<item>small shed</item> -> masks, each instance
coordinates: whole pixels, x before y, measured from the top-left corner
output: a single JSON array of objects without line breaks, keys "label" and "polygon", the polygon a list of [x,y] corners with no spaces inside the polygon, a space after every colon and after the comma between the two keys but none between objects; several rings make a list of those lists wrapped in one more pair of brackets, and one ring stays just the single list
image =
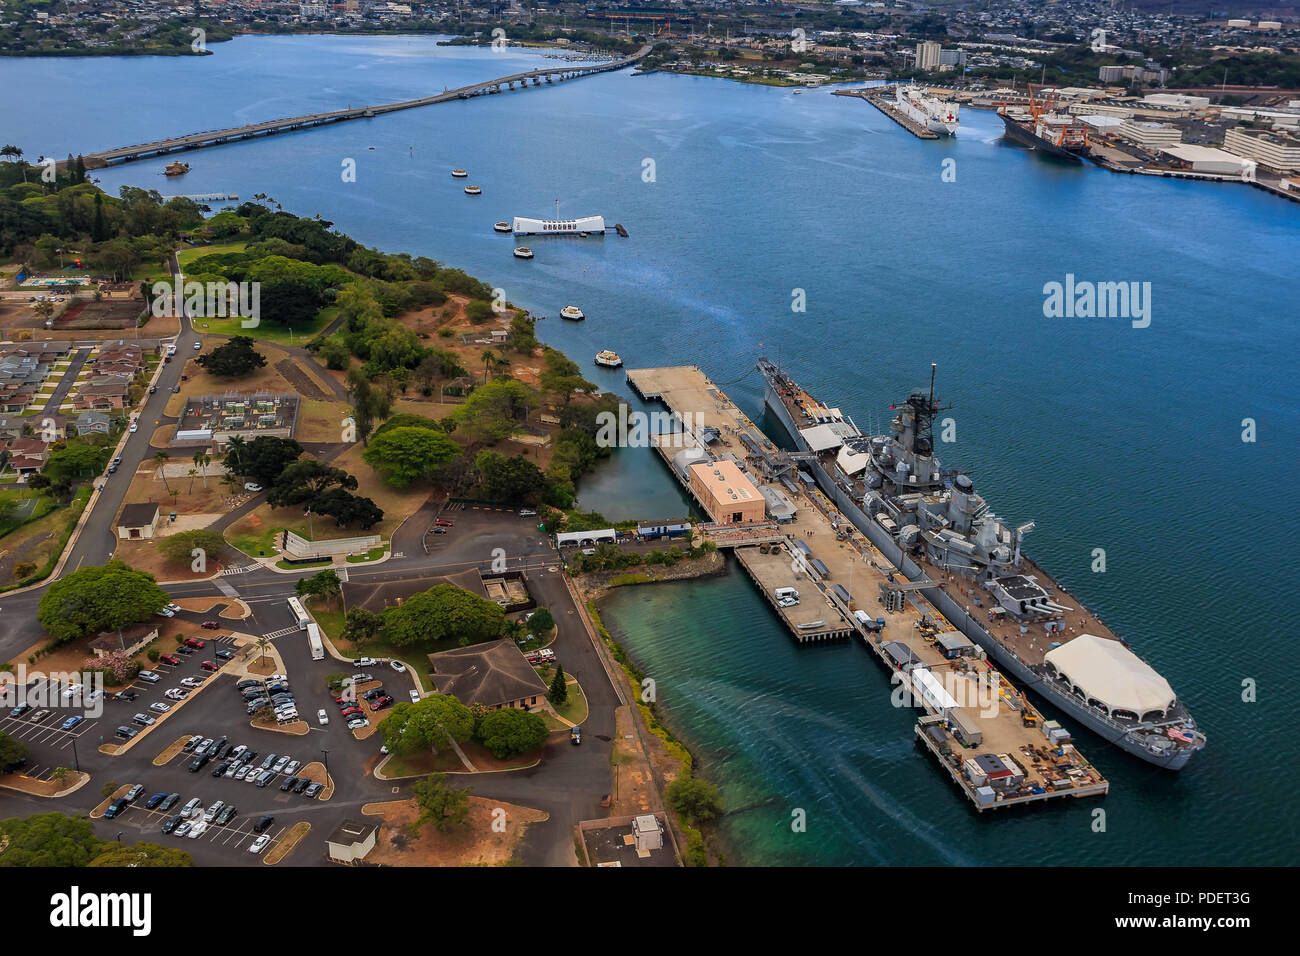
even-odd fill
[{"label": "small shed", "polygon": [[156,502],[148,503],[132,503],[124,505],[117,524],[117,534],[120,539],[150,539],[154,537],[159,516],[159,509]]},{"label": "small shed", "polygon": [[344,820],[327,838],[327,856],[336,862],[353,863],[361,861],[375,846],[378,829],[377,825],[358,822],[353,820]]},{"label": "small shed", "polygon": [[635,848],[639,853],[660,849],[663,845],[663,828],[656,816],[652,814],[646,814],[635,817],[633,823],[633,832]]}]

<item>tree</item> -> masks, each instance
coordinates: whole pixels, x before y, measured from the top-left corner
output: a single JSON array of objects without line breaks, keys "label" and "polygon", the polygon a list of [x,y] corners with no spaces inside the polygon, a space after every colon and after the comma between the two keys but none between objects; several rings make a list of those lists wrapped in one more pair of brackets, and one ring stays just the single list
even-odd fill
[{"label": "tree", "polygon": [[497,379],[476,388],[462,405],[456,408],[450,417],[459,434],[465,434],[470,440],[490,444],[509,437],[536,404],[535,394],[524,383],[514,379]]},{"label": "tree", "polygon": [[440,474],[444,466],[460,455],[460,447],[443,432],[423,427],[399,427],[390,429],[385,426],[376,432],[362,455],[363,460],[376,469],[391,486],[404,488],[418,481],[430,481]]},{"label": "tree", "polygon": [[375,387],[362,369],[354,368],[348,372],[347,388],[353,404],[354,420],[358,434],[364,443],[367,442],[376,422],[387,418],[391,411],[392,399],[385,389]]},{"label": "tree", "polygon": [[567,680],[561,665],[557,662],[555,674],[552,679],[548,693],[548,699],[555,707],[562,706],[568,699]]},{"label": "tree", "polygon": [[201,450],[195,452],[192,459],[195,464],[197,469],[202,476],[204,489],[206,489],[206,470],[207,466],[211,461],[211,457],[205,451]]},{"label": "tree", "polygon": [[205,562],[209,559],[216,561],[224,552],[227,546],[224,538],[220,533],[205,529],[195,529],[166,536],[158,541],[158,549],[168,563],[180,565],[191,563],[195,556],[193,552],[197,550],[201,551]]},{"label": "tree", "polygon": [[690,773],[682,773],[665,789],[665,797],[669,805],[692,825],[712,820],[721,813],[723,806],[721,794],[716,785],[693,777]]},{"label": "tree", "polygon": [[26,817],[0,820],[0,843],[5,847],[0,852],[0,866],[15,867],[82,867],[100,853],[104,843],[95,834],[88,818],[67,816],[53,812]]},{"label": "tree", "polygon": [[539,608],[531,614],[527,620],[527,626],[532,633],[539,636],[549,633],[556,626],[552,613],[546,608]]},{"label": "tree", "polygon": [[502,759],[536,749],[544,743],[549,734],[545,720],[540,715],[514,708],[504,708],[487,713],[479,722],[475,736],[478,741],[498,758]]},{"label": "tree", "polygon": [[32,562],[23,561],[15,563],[13,567],[13,573],[15,580],[20,581],[33,575],[37,569],[37,565]]},{"label": "tree", "polygon": [[0,731],[0,773],[8,773],[16,771],[25,764],[28,754],[27,747],[20,741]]},{"label": "tree", "polygon": [[211,352],[200,356],[195,360],[198,365],[214,375],[221,377],[240,377],[248,375],[266,365],[266,358],[254,349],[254,340],[248,336],[236,335],[224,344],[217,347]]},{"label": "tree", "polygon": [[363,644],[377,636],[382,628],[383,620],[381,615],[359,607],[355,607],[348,610],[345,616],[344,625],[340,636],[343,640],[348,641],[358,648]]},{"label": "tree", "polygon": [[267,652],[273,644],[271,640],[263,635],[258,637],[254,642],[259,652],[261,661],[264,662]]},{"label": "tree", "polygon": [[188,852],[147,842],[141,842],[133,845],[104,844],[105,849],[87,864],[88,867],[98,868],[107,867],[157,868],[162,867],[194,867],[194,860]]},{"label": "tree", "polygon": [[449,740],[460,742],[470,739],[474,730],[474,718],[469,708],[451,695],[432,694],[422,698],[418,703],[399,703],[393,709],[390,715],[382,721],[379,728],[384,737],[384,743],[392,753],[407,754],[428,750],[436,751],[439,746]]},{"label": "tree", "polygon": [[298,459],[303,451],[302,446],[295,440],[261,435],[250,442],[241,442],[237,444],[232,438],[223,462],[230,471],[265,487],[273,487],[286,467]]},{"label": "tree", "polygon": [[[308,458],[293,461],[280,472],[267,496],[268,503],[273,507],[281,507],[306,504],[311,504],[320,499],[331,489],[354,490],[358,485],[357,479],[342,469],[328,465],[316,459]],[[312,510],[321,511],[320,507]]]},{"label": "tree", "polygon": [[338,596],[341,592],[341,582],[336,572],[331,569],[326,569],[310,577],[298,579],[295,583],[295,591],[300,596],[316,596],[330,598]]},{"label": "tree", "polygon": [[547,497],[550,486],[548,479],[536,465],[524,458],[507,456],[486,449],[475,458],[475,465],[479,473],[484,494],[491,500],[513,505],[526,504],[537,504]]},{"label": "tree", "polygon": [[421,812],[419,816],[407,829],[414,836],[425,823],[432,823],[437,830],[442,832],[463,826],[467,817],[469,788],[463,789],[447,786],[445,774],[432,774],[412,785],[411,792]]},{"label": "tree", "polygon": [[412,597],[401,604],[387,607],[383,612],[383,634],[387,641],[397,647],[403,647],[455,640],[461,647],[492,639],[499,635],[504,617],[502,606],[445,582]]},{"label": "tree", "polygon": [[598,387],[581,377],[580,370],[576,363],[560,352],[550,347],[545,347],[544,353],[546,367],[539,379],[540,385],[545,390],[561,396],[563,405],[568,406],[574,392],[578,390],[593,392]]},{"label": "tree", "polygon": [[38,606],[37,621],[60,643],[101,631],[121,629],[149,618],[169,602],[169,595],[157,586],[153,575],[132,569],[122,562],[114,560],[103,566],[86,567],[63,576],[48,587]]}]

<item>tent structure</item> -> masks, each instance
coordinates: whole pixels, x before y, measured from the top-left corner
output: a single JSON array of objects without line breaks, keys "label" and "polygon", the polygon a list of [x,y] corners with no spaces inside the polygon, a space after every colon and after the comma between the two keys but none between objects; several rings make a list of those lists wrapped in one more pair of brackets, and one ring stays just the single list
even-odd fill
[{"label": "tent structure", "polygon": [[1121,709],[1142,718],[1155,712],[1161,717],[1176,703],[1176,696],[1167,681],[1152,668],[1119,642],[1089,634],[1083,634],[1047,652],[1044,659],[1063,677],[1087,697],[1103,704],[1109,714]]}]

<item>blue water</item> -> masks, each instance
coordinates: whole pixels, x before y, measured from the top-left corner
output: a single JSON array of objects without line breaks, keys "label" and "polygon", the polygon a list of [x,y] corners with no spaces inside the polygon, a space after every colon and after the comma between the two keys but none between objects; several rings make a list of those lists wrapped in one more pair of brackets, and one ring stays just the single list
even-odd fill
[{"label": "blue water", "polygon": [[[889,403],[926,382],[933,360],[958,436],[940,456],[968,469],[1007,522],[1037,521],[1028,549],[1158,667],[1192,708],[1211,744],[1181,775],[1164,774],[1086,736],[1082,746],[1113,784],[1107,799],[978,817],[911,740],[910,717],[886,705],[887,680],[860,647],[796,648],[743,576],[622,592],[606,604],[605,620],[658,685],[666,714],[734,808],[721,827],[731,861],[744,863],[1245,864],[1291,862],[1296,850],[1290,673],[1296,552],[1297,416],[1294,357],[1300,350],[1300,208],[1248,187],[1124,177],[1047,160],[1002,142],[996,115],[967,110],[955,141],[919,142],[861,101],[708,79],[621,73],[192,153],[184,180],[162,180],[160,159],[98,172],[106,189],[134,183],[170,192],[266,192],[300,215],[321,214],[363,242],[460,265],[542,316],[541,336],[585,365],[599,348],[615,348],[629,366],[696,363],[761,422],[760,354],[778,358],[806,387],[852,414],[862,428],[887,422]],[[546,63],[534,53],[436,47],[430,38],[237,38],[210,57],[0,61],[0,85],[27,93],[0,107],[4,140],[54,157],[243,121],[412,97]],[[689,506],[662,466],[646,451],[623,451],[580,489],[581,505],[617,517],[681,515]],[[1045,319],[1043,285],[1070,274],[1081,280],[1151,282],[1151,327],[1119,319]],[[626,225],[632,238],[530,240],[536,260],[515,261],[493,220],[551,213],[558,199],[563,215],[599,214]],[[622,374],[589,367],[593,381],[626,393]],[[472,199],[447,172],[459,165],[484,192]],[[589,315],[580,325],[553,318],[570,301]],[[793,808],[809,812],[808,833],[790,833]],[[1107,573],[1088,570],[1096,547],[1107,551]],[[357,160],[357,183],[341,182],[343,160]],[[1258,703],[1241,701],[1244,679],[1258,682]],[[1244,418],[1257,422],[1258,441],[1241,441]],[[1106,832],[1092,832],[1092,810],[1106,809]],[[807,312],[792,312],[794,290],[804,290]],[[942,181],[946,158],[955,160],[956,182]]]}]

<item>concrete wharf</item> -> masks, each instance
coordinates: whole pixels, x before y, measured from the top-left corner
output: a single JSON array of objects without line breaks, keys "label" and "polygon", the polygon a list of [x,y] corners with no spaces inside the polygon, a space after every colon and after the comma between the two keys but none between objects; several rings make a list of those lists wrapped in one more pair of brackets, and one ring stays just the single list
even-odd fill
[{"label": "concrete wharf", "polygon": [[[692,491],[684,466],[710,460],[735,462],[756,486],[778,486],[796,507],[792,520],[703,524],[695,535],[731,552],[797,642],[804,644],[858,638],[890,672],[893,705],[917,707],[922,715],[915,727],[918,742],[937,760],[978,811],[1066,796],[1100,796],[1110,785],[1070,742],[1048,741],[1043,715],[988,661],[983,650],[968,641],[831,503],[813,483],[799,479],[798,458],[776,447],[697,365],[626,370],[627,382],[645,400],[662,402],[670,412],[663,423],[676,428],[649,434],[649,440],[678,482]],[[774,595],[779,587],[799,591],[798,604],[783,607]]]},{"label": "concrete wharf", "polygon": [[921,139],[933,140],[939,138],[938,134],[931,131],[904,114],[889,104],[888,100],[873,89],[833,90],[833,95],[856,97],[866,101],[914,135]]}]

